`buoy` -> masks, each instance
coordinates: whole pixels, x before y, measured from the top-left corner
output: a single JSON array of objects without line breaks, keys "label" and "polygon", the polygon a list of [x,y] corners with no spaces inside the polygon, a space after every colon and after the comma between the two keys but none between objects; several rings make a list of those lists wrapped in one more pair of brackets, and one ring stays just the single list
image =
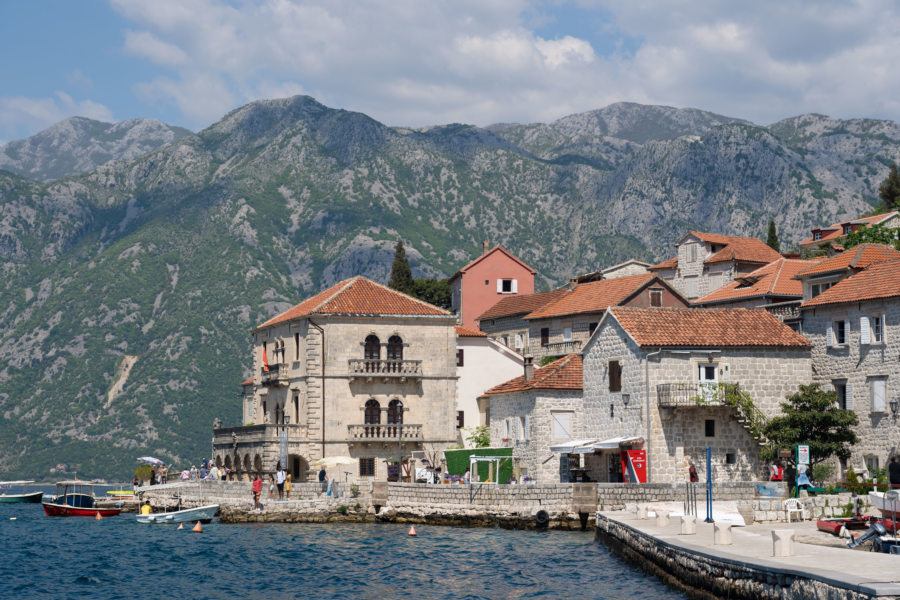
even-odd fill
[{"label": "buoy", "polygon": [[183,523],[180,523],[177,529],[179,530],[183,530]]},{"label": "buoy", "polygon": [[417,534],[415,529],[413,525],[412,524],[408,533],[409,536],[416,536]]},{"label": "buoy", "polygon": [[202,533],[202,528],[201,523],[199,520],[192,529],[193,532]]},{"label": "buoy", "polygon": [[10,520],[17,520],[17,517],[10,517]]},{"label": "buoy", "polygon": [[103,518],[100,512],[99,511],[95,513],[95,520],[102,520]]}]

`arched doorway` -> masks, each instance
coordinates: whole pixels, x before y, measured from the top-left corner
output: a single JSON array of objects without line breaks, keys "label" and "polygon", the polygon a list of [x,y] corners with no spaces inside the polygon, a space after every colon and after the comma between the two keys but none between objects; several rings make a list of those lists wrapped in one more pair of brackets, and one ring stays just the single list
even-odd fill
[{"label": "arched doorway", "polygon": [[391,372],[400,372],[401,362],[403,358],[403,342],[400,336],[394,335],[389,338],[387,349],[388,370]]},{"label": "arched doorway", "polygon": [[291,454],[288,458],[289,471],[290,471],[292,480],[295,482],[306,482],[309,470],[309,465],[307,460],[303,456]]},{"label": "arched doorway", "polygon": [[[380,403],[374,399],[370,399],[365,403],[364,418],[364,425],[376,425],[380,424],[381,414]],[[365,427],[365,438],[377,437],[379,428],[377,427]]]},{"label": "arched doorway", "polygon": [[[401,425],[403,422],[403,403],[398,399],[390,400],[387,413],[387,423],[390,425]],[[398,437],[399,433],[398,428],[389,428],[391,431],[391,437]]]},{"label": "arched doorway", "polygon": [[364,347],[364,356],[365,372],[378,372],[378,362],[380,359],[380,341],[378,337],[373,334],[366,337]]}]

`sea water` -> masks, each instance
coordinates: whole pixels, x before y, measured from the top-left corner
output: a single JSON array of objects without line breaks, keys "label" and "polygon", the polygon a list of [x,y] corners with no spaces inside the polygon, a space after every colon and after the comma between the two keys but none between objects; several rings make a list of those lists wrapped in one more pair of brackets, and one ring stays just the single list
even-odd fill
[{"label": "sea water", "polygon": [[97,520],[81,517],[47,517],[39,504],[0,505],[0,583],[0,598],[134,598],[219,599],[262,598],[268,600],[303,598],[342,599],[664,599],[685,597],[616,558],[588,532],[530,531],[417,525],[417,537],[408,536],[408,526],[388,524],[223,524],[216,521],[203,526],[203,533],[193,533],[190,526],[137,524],[133,513]]}]

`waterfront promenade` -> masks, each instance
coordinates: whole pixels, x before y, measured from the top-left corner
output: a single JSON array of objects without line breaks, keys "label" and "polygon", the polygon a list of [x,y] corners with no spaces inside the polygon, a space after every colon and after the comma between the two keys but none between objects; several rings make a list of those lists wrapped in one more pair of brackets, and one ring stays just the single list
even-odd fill
[{"label": "waterfront promenade", "polygon": [[[790,523],[771,523],[732,528],[732,544],[714,545],[714,526],[698,520],[695,535],[682,535],[680,518],[671,518],[666,526],[658,526],[656,519],[638,519],[633,512],[613,511],[597,513],[597,536],[618,553],[661,578],[665,582],[699,597],[718,598],[851,598],[900,599],[900,556],[846,549],[838,538],[818,531],[814,520]],[[794,556],[774,557],[772,530],[794,530]]]}]

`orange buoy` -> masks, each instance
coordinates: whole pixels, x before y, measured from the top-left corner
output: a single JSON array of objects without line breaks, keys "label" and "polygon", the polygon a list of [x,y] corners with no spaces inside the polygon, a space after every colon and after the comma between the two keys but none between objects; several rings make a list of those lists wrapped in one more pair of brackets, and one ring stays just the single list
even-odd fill
[{"label": "orange buoy", "polygon": [[179,530],[183,530],[183,523],[180,523],[177,529]]},{"label": "orange buoy", "polygon": [[415,529],[413,525],[412,524],[408,533],[409,536],[416,536],[417,534]]},{"label": "orange buoy", "polygon": [[102,520],[103,518],[100,512],[99,511],[95,513],[95,520]]},{"label": "orange buoy", "polygon": [[193,532],[202,533],[202,528],[201,523],[199,520],[192,529]]}]

